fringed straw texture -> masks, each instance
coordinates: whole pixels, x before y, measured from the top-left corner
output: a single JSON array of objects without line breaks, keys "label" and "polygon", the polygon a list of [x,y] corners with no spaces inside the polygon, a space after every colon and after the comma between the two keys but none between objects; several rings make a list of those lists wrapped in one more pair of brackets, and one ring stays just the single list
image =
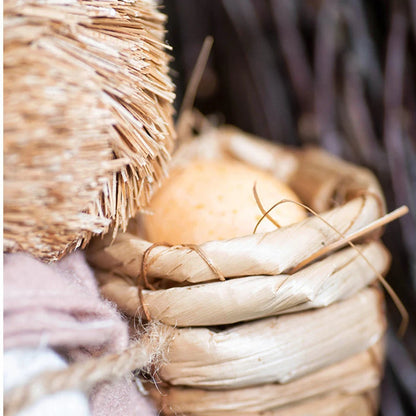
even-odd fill
[{"label": "fringed straw texture", "polygon": [[4,246],[7,251],[24,250],[46,261],[55,261],[78,246],[84,247],[92,235],[106,232],[111,224],[125,229],[127,222],[148,200],[153,188],[159,185],[165,174],[173,139],[172,116],[173,86],[167,74],[169,58],[163,41],[165,17],[150,0],[124,1],[105,0],[98,2],[85,0],[49,1],[28,0],[20,1],[6,0],[4,6]]}]

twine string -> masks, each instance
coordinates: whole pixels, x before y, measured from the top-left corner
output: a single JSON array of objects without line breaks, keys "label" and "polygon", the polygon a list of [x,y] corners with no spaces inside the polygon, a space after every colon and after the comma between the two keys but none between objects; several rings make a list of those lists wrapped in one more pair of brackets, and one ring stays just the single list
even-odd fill
[{"label": "twine string", "polygon": [[150,258],[151,252],[157,247],[184,247],[196,252],[207,265],[219,281],[225,281],[226,279],[224,275],[221,271],[207,255],[199,245],[193,244],[172,245],[164,242],[160,242],[158,243],[154,243],[147,248],[144,252],[142,258],[140,273],[137,278],[138,297],[145,317],[149,323],[152,319],[151,314],[145,302],[144,303],[143,289],[145,288],[149,290],[157,290],[157,288],[150,283],[148,279],[148,271],[151,264],[156,260],[157,256]]},{"label": "twine string", "polygon": [[[282,199],[265,212],[257,223],[253,231],[253,235],[256,232],[259,225],[270,213],[273,210],[280,205],[286,203],[291,203],[302,207],[323,222],[342,238],[341,239],[358,253],[359,255],[373,271],[382,285],[389,295],[399,312],[402,318],[400,326],[398,330],[398,335],[403,336],[407,328],[409,320],[409,315],[404,305],[396,293],[390,285],[371,263],[360,249],[351,241],[351,237],[347,237],[345,233],[341,232],[310,207],[300,202],[288,199]],[[361,196],[365,202],[368,196],[375,196],[370,192],[367,194],[364,189]],[[404,216],[408,211],[407,207],[400,214]],[[294,269],[299,271],[299,265]],[[306,262],[302,262],[303,266]]]},{"label": "twine string", "polygon": [[147,370],[152,366],[159,366],[164,359],[164,355],[173,337],[173,328],[168,326],[154,323],[148,326],[146,333],[142,338],[129,348],[119,354],[111,354],[81,362],[77,362],[62,370],[45,372],[33,378],[24,385],[13,388],[4,395],[4,416],[11,416],[26,407],[45,396],[64,390],[78,389],[88,391],[98,383],[120,379],[130,374],[137,369]]},{"label": "twine string", "polygon": [[211,270],[217,277],[219,281],[224,281],[226,280],[224,275],[220,270],[212,261],[206,254],[202,249],[201,247],[195,244],[183,244],[182,246],[190,249],[196,252],[205,262]]},{"label": "twine string", "polygon": [[[281,226],[274,218],[270,216],[268,211],[266,211],[262,203],[257,191],[257,183],[255,182],[253,186],[253,192],[256,203],[261,212],[263,216],[273,223],[277,228],[281,228]],[[256,225],[256,229],[253,233],[254,234],[256,230],[258,226],[259,225]],[[259,224],[262,219],[261,219],[258,224]]]},{"label": "twine string", "polygon": [[198,254],[200,258],[204,261],[213,273],[217,278],[218,280],[222,281],[226,280],[224,275],[218,267],[214,263],[199,245],[195,244],[186,244],[174,245],[163,242],[158,242],[160,243],[155,243],[148,247],[143,254],[142,259],[141,268],[141,272],[138,278],[138,286],[142,286],[141,281],[139,280],[143,280],[144,287],[150,290],[158,290],[152,285],[151,285],[147,278],[149,266],[156,260],[157,256],[151,259],[150,258],[150,254],[155,248],[160,246],[165,247],[173,248],[178,247],[182,247],[187,248],[193,251]]}]

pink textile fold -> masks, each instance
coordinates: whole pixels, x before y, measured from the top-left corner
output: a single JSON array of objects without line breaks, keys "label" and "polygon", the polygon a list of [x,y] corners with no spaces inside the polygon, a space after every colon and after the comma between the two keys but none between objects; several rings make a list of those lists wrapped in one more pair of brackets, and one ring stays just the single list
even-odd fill
[{"label": "pink textile fold", "polygon": [[[88,266],[83,252],[75,252],[57,263],[48,266],[25,254],[4,254],[4,349],[23,347],[47,347],[54,348],[72,360],[78,361],[94,356],[121,351],[127,347],[129,340],[127,324],[111,303],[100,298],[99,293],[92,270]],[[116,383],[109,395],[109,384],[96,387],[92,396],[92,404],[93,414],[99,416],[116,415],[150,415],[155,413],[140,394],[131,381],[126,379]]]}]

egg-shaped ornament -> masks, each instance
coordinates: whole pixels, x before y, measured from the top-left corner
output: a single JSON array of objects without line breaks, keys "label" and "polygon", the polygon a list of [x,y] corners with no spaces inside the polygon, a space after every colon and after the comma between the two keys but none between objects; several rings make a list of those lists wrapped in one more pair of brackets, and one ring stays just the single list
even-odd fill
[{"label": "egg-shaped ornament", "polygon": [[[267,210],[283,199],[299,202],[299,198],[286,184],[267,172],[237,161],[227,160],[214,161],[210,160],[198,160],[173,170],[169,178],[153,197],[143,218],[145,237],[152,242],[164,242],[170,244],[198,244],[208,241],[229,239],[251,234],[263,215],[254,194],[254,186],[262,206]],[[281,226],[286,226],[305,219],[307,215],[303,207],[293,203],[283,203],[272,210],[270,216]],[[257,232],[269,232],[276,229],[276,225],[266,217],[259,225]]]}]

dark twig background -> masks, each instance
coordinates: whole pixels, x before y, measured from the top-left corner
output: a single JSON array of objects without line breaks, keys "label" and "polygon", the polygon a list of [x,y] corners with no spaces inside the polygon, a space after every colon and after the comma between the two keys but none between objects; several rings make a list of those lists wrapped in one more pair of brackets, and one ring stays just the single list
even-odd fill
[{"label": "dark twig background", "polygon": [[381,415],[386,416],[416,415],[416,146],[416,0],[173,0],[164,0],[164,7],[169,17],[168,38],[173,50],[172,72],[177,86],[177,108],[206,35],[214,35],[214,47],[197,95],[196,107],[205,114],[216,116],[218,122],[226,122],[276,142],[295,146],[318,145],[343,158],[371,168],[377,175],[385,191],[389,210],[406,203],[412,212],[401,220],[388,226],[383,238],[393,255],[393,265],[387,278],[409,310],[410,325],[403,339],[397,339],[396,332],[400,318],[391,301],[387,300],[390,329],[388,333],[388,356],[381,396]]}]

